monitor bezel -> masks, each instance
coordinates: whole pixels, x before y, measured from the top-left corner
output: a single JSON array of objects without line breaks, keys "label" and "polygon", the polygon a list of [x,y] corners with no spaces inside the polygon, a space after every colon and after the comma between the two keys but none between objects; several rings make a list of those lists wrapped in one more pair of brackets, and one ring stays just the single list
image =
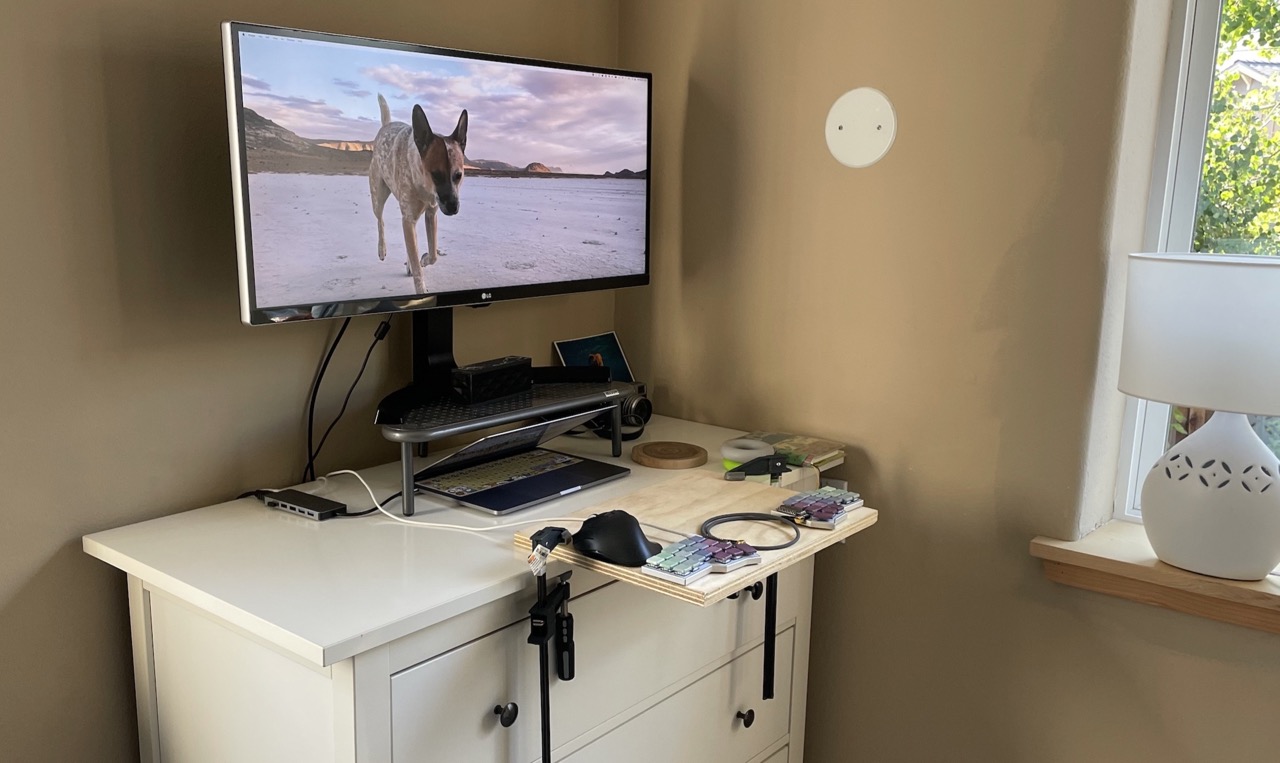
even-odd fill
[{"label": "monitor bezel", "polygon": [[[241,319],[247,325],[262,325],[305,320],[403,312],[431,308],[489,304],[503,301],[649,285],[651,264],[650,246],[652,209],[653,90],[652,73],[456,49],[387,40],[234,21],[222,23],[224,64],[227,99]],[[241,31],[343,44],[572,71],[607,74],[643,79],[646,84],[646,145],[644,273],[630,275],[425,294],[407,294],[386,298],[266,307],[257,306],[253,267],[251,229],[245,222],[250,218],[245,136],[241,123],[243,108],[239,39]]]}]

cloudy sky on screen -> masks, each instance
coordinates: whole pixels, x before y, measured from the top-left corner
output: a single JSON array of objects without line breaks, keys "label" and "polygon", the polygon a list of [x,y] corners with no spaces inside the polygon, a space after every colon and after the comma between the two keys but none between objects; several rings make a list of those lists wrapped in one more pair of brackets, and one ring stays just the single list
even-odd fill
[{"label": "cloudy sky on screen", "polygon": [[240,51],[244,106],[307,139],[372,141],[380,126],[377,94],[381,92],[390,106],[393,120],[410,123],[413,104],[422,104],[434,133],[451,134],[464,107],[469,112],[467,158],[501,161],[522,167],[536,161],[568,172],[591,173],[646,168],[647,85],[643,80],[341,44],[240,33]]}]

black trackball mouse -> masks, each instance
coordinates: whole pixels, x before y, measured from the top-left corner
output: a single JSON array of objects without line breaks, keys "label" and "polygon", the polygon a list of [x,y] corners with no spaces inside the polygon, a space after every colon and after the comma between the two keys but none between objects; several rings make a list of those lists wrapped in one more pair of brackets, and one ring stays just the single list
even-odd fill
[{"label": "black trackball mouse", "polygon": [[660,545],[647,539],[635,517],[622,510],[614,510],[590,517],[584,521],[580,530],[572,535],[572,545],[577,551],[590,558],[608,563],[631,567],[642,567],[648,558],[657,554],[661,549]]}]

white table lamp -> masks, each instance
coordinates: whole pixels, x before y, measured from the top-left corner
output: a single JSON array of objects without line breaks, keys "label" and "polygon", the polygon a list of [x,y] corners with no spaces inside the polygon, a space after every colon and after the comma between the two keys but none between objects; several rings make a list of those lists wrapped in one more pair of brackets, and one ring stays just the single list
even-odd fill
[{"label": "white table lamp", "polygon": [[1250,427],[1246,414],[1280,415],[1280,259],[1258,256],[1182,254],[1132,254],[1129,263],[1119,390],[1136,397],[1216,411],[1207,423],[1163,454],[1145,478],[1140,503],[1146,533],[1157,556],[1168,564],[1206,575],[1241,580],[1259,580],[1280,564],[1280,468],[1280,462]]}]

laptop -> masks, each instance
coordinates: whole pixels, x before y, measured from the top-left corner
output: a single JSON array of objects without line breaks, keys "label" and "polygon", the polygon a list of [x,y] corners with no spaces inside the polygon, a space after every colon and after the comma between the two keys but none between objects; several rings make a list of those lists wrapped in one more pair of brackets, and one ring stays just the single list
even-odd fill
[{"label": "laptop", "polygon": [[460,504],[501,515],[629,475],[630,468],[562,453],[541,447],[545,443],[602,414],[609,413],[613,408],[607,407],[549,421],[537,423],[484,437],[415,473],[415,483],[420,491],[452,499]]}]

